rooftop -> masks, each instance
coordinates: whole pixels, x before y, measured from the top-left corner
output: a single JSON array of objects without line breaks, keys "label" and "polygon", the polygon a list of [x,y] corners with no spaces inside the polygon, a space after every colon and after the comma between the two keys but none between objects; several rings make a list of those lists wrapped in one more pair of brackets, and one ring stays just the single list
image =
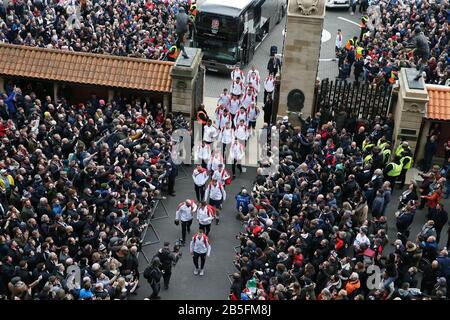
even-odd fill
[{"label": "rooftop", "polygon": [[425,117],[428,119],[450,121],[450,87],[439,85],[426,85],[429,97],[429,100],[427,104]]},{"label": "rooftop", "polygon": [[170,62],[124,57],[86,53],[65,51],[53,49],[39,48],[7,44],[0,44],[0,75],[14,76],[82,84],[97,85],[120,88],[134,89],[157,92],[171,92],[171,78],[170,74],[174,63]]}]

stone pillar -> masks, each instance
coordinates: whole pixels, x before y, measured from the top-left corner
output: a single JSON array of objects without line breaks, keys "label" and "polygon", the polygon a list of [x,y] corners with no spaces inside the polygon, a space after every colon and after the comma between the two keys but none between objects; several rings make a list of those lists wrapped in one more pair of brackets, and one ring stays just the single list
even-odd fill
[{"label": "stone pillar", "polygon": [[[321,44],[321,37],[323,28],[325,13],[325,0],[318,0],[317,9],[310,12],[304,9],[300,10],[297,2],[301,2],[303,7],[307,7],[311,0],[305,0],[299,1],[289,0],[287,19],[287,29],[283,53],[283,64],[281,74],[281,84],[280,97],[278,111],[278,118],[289,114],[291,122],[297,122],[297,115],[288,113],[286,111],[297,112],[302,111],[304,119],[313,113],[313,106],[315,86],[317,75]],[[303,100],[303,107],[290,104],[288,105],[288,95],[293,89],[301,90],[303,94],[304,99],[298,98],[303,95],[297,92],[297,98],[292,100]]]},{"label": "stone pillar", "polygon": [[194,110],[194,101],[193,96],[195,93],[195,82],[201,62],[201,58],[202,54],[200,49],[185,47],[186,51],[189,56],[189,59],[184,59],[181,54],[177,60],[175,65],[172,69],[171,75],[172,79],[172,105],[171,112],[179,112],[188,115],[192,118]]},{"label": "stone pillar", "polygon": [[5,83],[4,78],[0,77],[0,92],[5,92]]},{"label": "stone pillar", "polygon": [[[415,154],[421,127],[425,112],[426,104],[429,100],[427,90],[423,79],[422,78],[418,81],[414,81],[414,78],[417,73],[416,69],[408,68],[402,68],[400,72],[399,81],[400,86],[398,96],[397,104],[395,110],[395,123],[393,139],[395,140],[395,148],[403,141],[408,141],[412,154]],[[421,159],[416,156],[413,160]]]}]

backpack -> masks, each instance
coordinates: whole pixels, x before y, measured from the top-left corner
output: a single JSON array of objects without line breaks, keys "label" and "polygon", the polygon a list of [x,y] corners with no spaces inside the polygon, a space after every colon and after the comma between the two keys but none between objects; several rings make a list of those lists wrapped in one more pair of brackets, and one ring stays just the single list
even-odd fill
[{"label": "backpack", "polygon": [[230,178],[229,176],[225,181],[225,185],[230,185],[232,180],[231,176]]},{"label": "backpack", "polygon": [[[204,233],[203,235],[203,241],[206,248],[207,246],[207,237]],[[193,244],[195,247],[196,240],[197,242],[197,235],[199,234],[195,234],[193,238]]]},{"label": "backpack", "polygon": [[143,275],[146,280],[150,281],[151,279],[151,275],[153,268],[150,266],[148,266],[145,270]]}]

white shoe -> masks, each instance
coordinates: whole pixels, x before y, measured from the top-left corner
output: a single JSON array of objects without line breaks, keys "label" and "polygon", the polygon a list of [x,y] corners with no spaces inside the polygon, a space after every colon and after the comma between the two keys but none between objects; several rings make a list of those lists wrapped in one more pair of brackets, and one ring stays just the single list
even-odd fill
[{"label": "white shoe", "polygon": [[350,12],[350,15],[354,15],[354,13],[352,12]]},{"label": "white shoe", "polygon": [[204,271],[202,268],[199,275],[201,276],[204,276]]},{"label": "white shoe", "polygon": [[198,269],[194,269],[194,275],[198,275],[199,274],[199,270]]}]

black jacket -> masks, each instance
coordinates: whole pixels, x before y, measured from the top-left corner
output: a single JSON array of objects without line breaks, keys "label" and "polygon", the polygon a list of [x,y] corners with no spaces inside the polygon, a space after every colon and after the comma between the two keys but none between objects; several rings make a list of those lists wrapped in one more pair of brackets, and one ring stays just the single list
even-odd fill
[{"label": "black jacket", "polygon": [[435,224],[434,223],[435,228],[439,229],[443,228],[448,221],[448,213],[444,210],[437,210],[436,208],[432,208],[434,209],[431,209],[429,215],[428,213],[428,218],[429,220],[433,220]]}]

